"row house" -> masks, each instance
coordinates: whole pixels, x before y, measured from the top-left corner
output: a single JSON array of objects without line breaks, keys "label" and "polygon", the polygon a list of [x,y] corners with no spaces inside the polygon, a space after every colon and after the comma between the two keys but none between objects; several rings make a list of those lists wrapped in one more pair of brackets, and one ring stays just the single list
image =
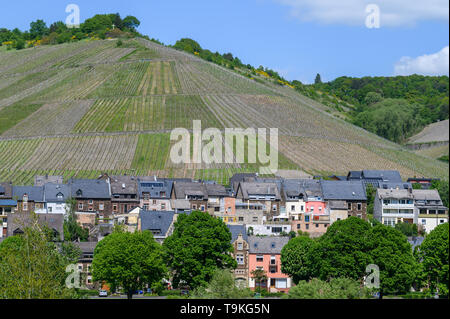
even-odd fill
[{"label": "row house", "polygon": [[416,224],[427,233],[431,231],[437,226],[448,221],[448,209],[444,206],[437,190],[424,190],[391,188],[392,189],[378,189],[374,201],[374,218],[386,225],[394,226],[398,223],[412,223]]},{"label": "row house", "polygon": [[81,255],[78,260],[77,266],[78,270],[81,274],[81,279],[84,285],[88,289],[92,289],[99,288],[99,284],[93,281],[92,268],[92,264],[94,253],[95,248],[98,242],[90,241],[92,242],[77,242],[73,243],[81,250]]},{"label": "row house", "polygon": [[388,182],[395,183],[402,183],[402,179],[400,173],[396,170],[363,170],[361,171],[350,171],[347,176],[347,181],[362,181],[365,186],[371,184],[374,188],[378,188],[380,183],[384,183]]},{"label": "row house", "polygon": [[205,184],[198,182],[181,182],[175,181],[172,194],[172,199],[181,199],[188,200],[190,205],[190,210],[196,210],[206,212],[208,205],[208,193]]},{"label": "row house", "polygon": [[341,219],[345,219],[351,216],[357,217],[366,220],[367,218],[367,199],[365,187],[362,181],[331,181],[321,180],[321,184],[323,197],[324,200],[329,203],[330,217],[330,221],[335,221]]},{"label": "row house", "polygon": [[105,174],[99,179],[103,179],[109,182],[111,190],[111,196],[112,214],[125,214],[136,208],[140,206],[140,202],[138,192],[138,182],[136,177],[130,176],[109,176]]},{"label": "row house", "polygon": [[46,213],[44,195],[44,186],[13,186],[13,198],[17,200],[17,206],[14,212],[21,213],[25,213],[34,212],[38,214]]},{"label": "row house", "polygon": [[[64,239],[63,223],[64,223],[64,214],[35,214],[38,224],[47,228],[52,234],[54,241],[60,241]],[[7,233],[7,237],[23,234],[24,232],[24,228],[32,225],[33,221],[31,214],[28,212],[12,212],[8,214],[7,220],[8,222]]]},{"label": "row house", "polygon": [[98,179],[94,180],[86,179],[71,179],[68,183],[71,190],[71,197],[75,202],[75,206],[76,212],[82,214],[86,213],[91,215],[95,213],[96,218],[100,220],[106,220],[112,218],[111,190],[110,185],[108,180]]},{"label": "row house", "polygon": [[232,236],[231,243],[233,247],[232,257],[237,261],[237,267],[233,271],[236,284],[240,287],[248,287],[249,277],[249,267],[248,263],[249,259],[249,246],[247,233],[244,225],[227,225],[230,231]]},{"label": "row house", "polygon": [[260,236],[279,236],[287,234],[292,231],[292,227],[290,222],[275,221],[269,221],[262,224],[246,224],[247,233],[251,235]]},{"label": "row house", "polygon": [[243,202],[247,202],[251,204],[263,204],[265,209],[264,214],[268,220],[272,220],[274,216],[278,215],[282,204],[282,200],[280,192],[280,185],[279,181],[274,180],[270,182],[261,180],[254,182],[240,182],[237,187],[236,194],[236,198]]},{"label": "row house", "polygon": [[137,230],[142,231],[150,231],[153,235],[154,239],[158,242],[162,244],[165,239],[172,234],[176,217],[175,213],[172,211],[151,211],[141,210],[139,214]]},{"label": "row house", "polygon": [[229,194],[226,190],[224,186],[219,184],[206,182],[205,184],[206,190],[208,197],[207,210],[209,214],[213,216],[217,213],[220,212],[221,205],[221,201],[229,196]]},{"label": "row house", "polygon": [[70,209],[68,206],[67,201],[71,196],[69,185],[65,184],[48,183],[44,185],[44,192],[45,212],[49,214],[66,214]]},{"label": "row house", "polygon": [[149,178],[143,177],[138,178],[138,189],[140,200],[140,205],[144,210],[153,211],[172,211],[171,199],[173,188],[174,180],[162,179],[158,179],[157,177]]},{"label": "row house", "polygon": [[[259,286],[263,289],[267,289],[271,292],[288,292],[292,284],[291,279],[288,275],[281,272],[281,250],[289,241],[289,237],[268,237],[248,236],[249,254],[248,260],[249,266],[249,288],[253,290]],[[261,282],[257,282],[251,273],[256,269],[264,271],[267,277],[267,280]]]},{"label": "row house", "polygon": [[8,183],[0,183],[0,238],[3,238],[7,236],[7,219],[8,213],[11,213],[17,206],[17,201],[12,199],[12,192],[13,194],[12,187],[13,189],[12,183]]},{"label": "row house", "polygon": [[313,237],[317,237],[325,233],[330,223],[330,212],[323,197],[321,185],[321,180],[302,179],[300,180],[285,180],[283,183],[283,193],[285,200],[287,218],[291,221],[292,230],[296,232],[300,231],[309,233]]}]

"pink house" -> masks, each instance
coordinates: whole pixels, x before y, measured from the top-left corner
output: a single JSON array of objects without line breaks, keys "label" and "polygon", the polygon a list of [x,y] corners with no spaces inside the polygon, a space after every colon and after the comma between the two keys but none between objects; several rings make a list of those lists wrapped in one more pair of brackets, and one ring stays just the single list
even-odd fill
[{"label": "pink house", "polygon": [[[288,237],[262,237],[250,236],[248,240],[249,244],[249,288],[253,290],[259,286],[272,292],[288,292],[291,286],[291,277],[281,272],[281,249],[288,243],[289,239]],[[255,280],[252,275],[252,271],[258,269],[263,269],[268,280],[260,283]]]}]

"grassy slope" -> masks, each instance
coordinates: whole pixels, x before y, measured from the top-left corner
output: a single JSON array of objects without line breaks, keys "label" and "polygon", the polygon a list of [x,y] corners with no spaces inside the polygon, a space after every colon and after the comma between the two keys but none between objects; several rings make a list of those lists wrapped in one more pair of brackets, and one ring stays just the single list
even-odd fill
[{"label": "grassy slope", "polygon": [[[301,95],[291,89],[266,82],[262,84],[239,75],[232,71],[204,61],[194,56],[139,39],[125,42],[119,51],[115,46],[115,41],[96,41],[45,47],[14,52],[0,52],[0,61],[8,62],[8,67],[0,71],[0,80],[5,79],[5,84],[0,87],[0,97],[16,102],[2,108],[0,98],[0,133],[10,141],[0,140],[0,150],[4,152],[0,157],[0,180],[10,180],[20,183],[30,183],[35,174],[49,173],[83,177],[96,177],[103,171],[116,174],[157,174],[161,176],[203,178],[213,179],[226,184],[233,173],[257,170],[258,164],[172,165],[169,160],[169,133],[172,128],[181,127],[191,128],[193,119],[202,119],[202,127],[240,127],[279,128],[279,169],[299,169],[311,174],[326,173],[344,174],[350,169],[398,169],[405,178],[414,175],[448,178],[448,165],[416,154],[333,116],[333,110]],[[46,83],[45,78],[64,72],[64,76]],[[23,96],[21,87],[33,87]],[[67,124],[68,130],[62,130],[60,121]],[[59,123],[59,129],[49,129],[54,123]],[[63,114],[78,114],[69,118]],[[93,135],[108,135],[101,139]]]}]

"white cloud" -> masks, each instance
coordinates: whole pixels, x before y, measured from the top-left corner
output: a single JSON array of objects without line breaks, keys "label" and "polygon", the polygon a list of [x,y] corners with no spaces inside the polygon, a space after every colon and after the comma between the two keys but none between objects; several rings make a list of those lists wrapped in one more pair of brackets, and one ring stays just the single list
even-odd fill
[{"label": "white cloud", "polygon": [[409,75],[413,74],[430,75],[449,75],[449,46],[445,46],[443,49],[436,53],[431,54],[427,54],[414,58],[406,56],[402,57],[394,66],[394,75]]},{"label": "white cloud", "polygon": [[277,2],[290,7],[292,15],[302,21],[314,21],[325,24],[333,24],[356,25],[365,26],[365,22],[367,15],[365,8],[369,4],[375,4],[379,6],[380,10],[380,27],[388,26],[390,27],[394,26],[413,25],[419,21],[428,20],[432,20],[449,21],[449,0],[411,0],[407,1],[403,0],[274,0]]}]

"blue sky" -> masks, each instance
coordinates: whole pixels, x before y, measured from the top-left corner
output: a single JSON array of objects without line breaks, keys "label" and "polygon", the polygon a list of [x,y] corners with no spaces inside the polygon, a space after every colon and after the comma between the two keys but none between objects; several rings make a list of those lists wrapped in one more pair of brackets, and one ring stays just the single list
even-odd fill
[{"label": "blue sky", "polygon": [[[66,21],[65,7],[72,3],[79,5],[82,21],[98,13],[119,13],[123,16],[134,15],[141,21],[140,32],[158,39],[167,44],[173,44],[182,37],[194,38],[204,48],[223,53],[231,52],[244,62],[256,66],[263,65],[278,71],[289,80],[297,79],[305,83],[313,82],[316,73],[320,73],[323,80],[328,81],[340,76],[389,76],[397,74],[448,74],[448,49],[449,39],[448,0],[410,1],[394,0],[236,0],[221,1],[211,0],[176,1],[134,0],[123,1],[113,0],[73,0],[69,1],[43,0],[36,2],[18,0],[3,2],[0,27],[28,30],[30,21],[42,19],[49,24],[57,20]],[[378,4],[381,13],[380,28],[366,28],[365,21],[367,14],[364,10],[368,3]]]}]

